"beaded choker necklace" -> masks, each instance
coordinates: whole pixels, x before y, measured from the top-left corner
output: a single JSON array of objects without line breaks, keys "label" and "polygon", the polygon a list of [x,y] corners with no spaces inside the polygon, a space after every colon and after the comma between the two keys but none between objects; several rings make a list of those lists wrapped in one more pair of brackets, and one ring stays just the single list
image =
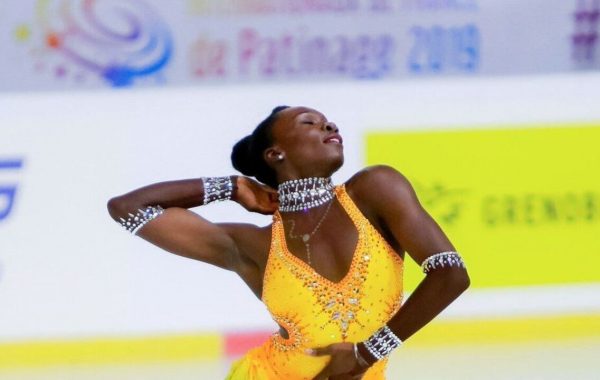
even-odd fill
[{"label": "beaded choker necklace", "polygon": [[278,188],[279,200],[279,211],[284,212],[290,212],[310,209],[324,204],[334,198],[334,187],[331,178],[322,178],[312,177],[287,181],[280,184]]}]

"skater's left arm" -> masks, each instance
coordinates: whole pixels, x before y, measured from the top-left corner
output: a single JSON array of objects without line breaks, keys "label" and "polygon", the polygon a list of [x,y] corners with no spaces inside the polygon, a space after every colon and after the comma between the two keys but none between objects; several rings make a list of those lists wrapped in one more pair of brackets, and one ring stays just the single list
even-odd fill
[{"label": "skater's left arm", "polygon": [[[351,191],[353,196],[369,207],[369,212],[373,215],[391,232],[394,246],[400,246],[419,265],[428,260],[433,260],[432,255],[444,252],[454,252],[458,255],[455,248],[440,227],[421,205],[412,186],[407,178],[393,168],[378,166],[359,173],[356,179],[351,181]],[[434,318],[470,286],[470,280],[464,265],[454,264],[430,270],[401,308],[387,324],[390,329],[401,341],[405,341]],[[367,362],[360,366],[352,343],[340,343],[316,349],[308,354],[318,355],[331,355],[331,361],[315,379],[320,380],[336,375],[344,375],[359,374],[379,360],[369,352],[363,341],[357,344],[358,355]]]}]

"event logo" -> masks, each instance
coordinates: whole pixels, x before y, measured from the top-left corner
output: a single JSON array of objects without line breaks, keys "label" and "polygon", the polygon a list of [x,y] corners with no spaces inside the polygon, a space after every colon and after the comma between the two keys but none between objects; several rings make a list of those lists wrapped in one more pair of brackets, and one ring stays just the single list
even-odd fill
[{"label": "event logo", "polygon": [[575,30],[572,36],[572,56],[575,63],[582,64],[592,64],[596,62],[596,49],[598,45],[599,20],[600,16],[600,0],[579,0],[577,3],[577,8],[573,15],[575,23]]},{"label": "event logo", "polygon": [[439,182],[435,182],[430,185],[426,186],[415,180],[413,184],[420,201],[427,210],[431,212],[445,225],[452,225],[456,223],[463,214],[467,199],[464,197],[468,194],[468,190],[456,188],[452,189]]},{"label": "event logo", "polygon": [[162,79],[159,75],[171,60],[173,49],[172,37],[165,24],[152,9],[140,0],[38,0],[35,20],[32,27],[25,25],[18,28],[16,38],[22,41],[29,40],[32,35],[36,37],[32,51],[36,69],[40,71],[50,69],[56,78],[71,78],[78,82],[83,82],[89,74],[104,80],[113,87],[132,86],[137,78],[150,77],[160,81]]},{"label": "event logo", "polygon": [[[13,208],[15,200],[17,188],[17,184],[12,183],[8,184],[0,183],[0,222],[8,218]],[[4,160],[0,159],[0,173],[7,171],[12,171],[21,169],[23,165],[23,160],[19,159],[14,159]]]}]

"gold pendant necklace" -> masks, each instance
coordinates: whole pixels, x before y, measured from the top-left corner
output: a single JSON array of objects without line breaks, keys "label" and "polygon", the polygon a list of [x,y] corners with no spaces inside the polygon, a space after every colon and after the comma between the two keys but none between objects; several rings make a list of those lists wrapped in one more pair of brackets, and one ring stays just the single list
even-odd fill
[{"label": "gold pendant necklace", "polygon": [[315,227],[310,233],[306,233],[301,235],[294,235],[293,233],[295,226],[295,221],[291,220],[289,222],[291,226],[289,233],[290,238],[295,239],[300,238],[303,243],[304,243],[307,255],[307,263],[312,267],[311,257],[310,244],[310,240],[317,231],[327,215],[331,207],[334,202],[333,198],[329,203],[325,211],[319,221]]}]

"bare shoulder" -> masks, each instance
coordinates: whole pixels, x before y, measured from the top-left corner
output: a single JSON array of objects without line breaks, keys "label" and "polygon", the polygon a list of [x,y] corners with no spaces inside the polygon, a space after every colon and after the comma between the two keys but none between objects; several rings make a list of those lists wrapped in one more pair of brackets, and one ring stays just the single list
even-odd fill
[{"label": "bare shoulder", "polygon": [[416,196],[413,188],[407,177],[394,168],[386,165],[379,165],[366,168],[358,172],[346,182],[345,186],[350,196],[364,207],[377,209],[399,203],[413,203],[417,202]]}]

